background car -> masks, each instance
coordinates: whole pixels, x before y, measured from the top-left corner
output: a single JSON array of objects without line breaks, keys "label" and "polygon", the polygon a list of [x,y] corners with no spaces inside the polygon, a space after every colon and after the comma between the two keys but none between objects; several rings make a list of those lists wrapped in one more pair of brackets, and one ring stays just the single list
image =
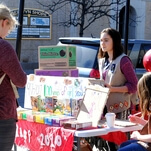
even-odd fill
[{"label": "background car", "polygon": [[[72,45],[76,46],[77,54],[77,67],[79,70],[79,76],[82,77],[88,77],[99,78],[98,64],[97,61],[97,54],[99,49],[100,43],[100,39],[98,38],[77,37],[76,37],[60,37],[57,45]],[[135,71],[137,75],[138,79],[146,72],[143,65],[143,57],[148,50],[151,49],[151,40],[143,40],[132,39],[128,40],[128,47],[127,54],[130,58],[134,66]],[[122,40],[122,44],[124,44],[124,40]]]}]

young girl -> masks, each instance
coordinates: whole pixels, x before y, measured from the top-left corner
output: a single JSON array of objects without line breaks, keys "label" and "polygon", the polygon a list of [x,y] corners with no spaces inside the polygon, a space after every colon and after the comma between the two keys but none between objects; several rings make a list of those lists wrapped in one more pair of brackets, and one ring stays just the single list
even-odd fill
[{"label": "young girl", "polygon": [[27,77],[22,68],[20,64],[14,49],[13,48],[9,43],[5,40],[4,39],[7,35],[13,29],[17,23],[17,22],[13,16],[12,16],[8,7],[2,4],[0,4],[0,79],[2,79],[2,81],[0,85],[0,150],[3,151],[11,151],[14,142],[16,130],[17,112],[16,110],[17,106],[16,97],[12,87],[11,82],[18,87],[24,87],[26,83]]},{"label": "young girl", "polygon": [[[130,115],[129,118],[130,121],[136,123],[143,125],[144,127],[141,132],[137,131],[134,131],[131,135],[131,140],[128,140],[128,141],[121,144],[120,149],[117,151],[151,151],[151,116],[151,73],[149,72],[147,73],[145,73],[141,78],[138,83],[137,90],[138,88],[138,93],[140,101],[140,107],[142,114],[142,117],[135,116],[136,115]],[[144,120],[143,117],[147,114],[148,116],[148,121]]]},{"label": "young girl", "polygon": [[[137,83],[138,81],[131,61],[129,57],[125,54],[124,53],[123,47],[121,43],[121,40],[120,33],[114,29],[110,28],[106,28],[101,32],[100,37],[100,49],[98,54],[98,58],[100,75],[100,79],[103,79],[105,83],[105,86],[109,88],[110,92],[106,105],[105,111],[104,114],[106,114],[106,112],[112,112],[116,113],[116,118],[121,119],[127,119],[128,116],[130,111],[131,101],[133,101],[133,103],[136,103],[136,99]],[[109,143],[110,149],[111,151],[115,151],[116,149],[112,143]]]}]

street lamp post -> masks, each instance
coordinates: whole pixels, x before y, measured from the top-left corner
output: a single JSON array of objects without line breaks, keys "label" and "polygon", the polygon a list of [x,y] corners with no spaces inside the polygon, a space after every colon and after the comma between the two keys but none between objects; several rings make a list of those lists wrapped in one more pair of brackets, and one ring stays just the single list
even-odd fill
[{"label": "street lamp post", "polygon": [[[19,60],[20,60],[21,46],[22,31],[23,18],[24,4],[24,0],[20,0],[19,10],[18,17],[18,21],[19,23],[17,31],[16,46],[16,52]],[[14,144],[14,151],[17,151],[17,147],[15,143]],[[16,99],[17,104],[18,102],[18,100]]]},{"label": "street lamp post", "polygon": [[16,47],[16,52],[19,59],[20,60],[21,46],[22,32],[23,18],[24,4],[24,0],[20,0],[19,10],[18,17],[18,21],[19,23],[17,31]]},{"label": "street lamp post", "polygon": [[130,0],[126,0],[125,14],[125,22],[124,26],[125,24],[124,30],[125,28],[124,37],[124,44],[125,52],[127,55],[127,51],[128,39],[128,35],[129,29],[128,31],[129,26],[128,28],[129,24],[129,10],[130,4]]},{"label": "street lamp post", "polygon": [[118,28],[118,16],[119,18],[118,12],[119,14],[118,9],[118,0],[115,2],[117,3],[116,6],[116,31]]}]

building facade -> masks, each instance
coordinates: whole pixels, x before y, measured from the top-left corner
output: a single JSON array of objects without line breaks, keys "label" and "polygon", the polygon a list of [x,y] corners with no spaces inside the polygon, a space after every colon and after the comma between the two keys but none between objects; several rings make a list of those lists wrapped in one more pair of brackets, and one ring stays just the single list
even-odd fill
[{"label": "building facade", "polygon": [[[26,15],[24,19],[24,24],[28,24],[29,17],[31,26],[23,30],[24,34],[21,43],[21,51],[20,62],[38,62],[38,46],[42,46],[57,45],[59,37],[66,37],[79,36],[79,28],[71,26],[70,28],[63,26],[58,25],[57,23],[63,20],[68,17],[68,13],[69,7],[67,6],[61,8],[56,12],[52,14],[43,6],[39,4],[34,0],[25,0],[24,7],[26,11]],[[151,39],[151,19],[150,15],[151,9],[151,0],[130,0],[129,31],[129,39]],[[124,30],[123,26],[125,23],[125,4],[121,5],[113,6],[117,8],[117,20],[115,21],[111,20],[106,17],[102,17],[94,22],[93,24],[84,31],[84,37],[100,37],[100,31],[105,28],[110,27],[114,28],[120,31],[123,38],[124,34]],[[1,0],[1,2],[5,4],[13,11],[18,10],[20,5],[20,0]],[[13,34],[12,37],[8,37],[7,39],[14,47],[16,50],[16,38],[13,38]],[[27,31],[32,34],[34,33],[33,38],[32,36],[26,37],[26,33]],[[45,4],[49,4],[50,0],[43,0],[42,3]],[[27,11],[31,10],[38,10],[32,12],[36,13],[35,16]],[[39,30],[37,32],[37,26]],[[50,35],[47,34],[50,32]],[[42,37],[35,37],[40,36]],[[50,26],[50,28],[47,27]],[[16,31],[17,33],[17,28]]]}]

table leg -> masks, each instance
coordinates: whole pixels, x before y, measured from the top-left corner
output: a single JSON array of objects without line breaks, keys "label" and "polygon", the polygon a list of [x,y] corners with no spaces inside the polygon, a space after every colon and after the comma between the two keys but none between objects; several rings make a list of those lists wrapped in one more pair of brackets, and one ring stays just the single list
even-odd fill
[{"label": "table leg", "polygon": [[14,144],[14,151],[17,151],[17,147],[15,143]]},{"label": "table leg", "polygon": [[80,151],[80,137],[77,137],[77,151]]},{"label": "table leg", "polygon": [[127,132],[127,137],[129,141],[130,137],[131,133],[129,132]]},{"label": "table leg", "polygon": [[76,143],[77,147],[77,151],[80,151],[80,137],[74,137],[74,139]]}]

